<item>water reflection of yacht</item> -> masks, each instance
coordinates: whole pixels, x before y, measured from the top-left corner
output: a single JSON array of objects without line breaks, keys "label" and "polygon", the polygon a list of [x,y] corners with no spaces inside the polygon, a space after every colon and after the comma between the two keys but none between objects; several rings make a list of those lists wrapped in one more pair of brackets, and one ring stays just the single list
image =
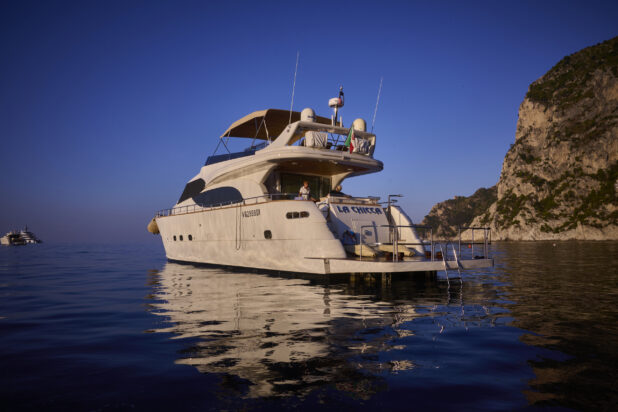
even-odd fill
[{"label": "water reflection of yacht", "polygon": [[[251,146],[242,152],[210,156],[198,174],[188,182],[175,207],[158,212],[148,226],[149,232],[160,233],[168,260],[319,274],[338,273],[385,273],[441,270],[445,268],[476,268],[492,266],[493,262],[485,253],[467,260],[455,254],[438,259],[432,236],[424,236],[426,243],[422,240],[411,220],[401,208],[389,201],[385,208],[376,197],[347,196],[335,190],[347,178],[382,171],[383,163],[373,157],[377,137],[366,130],[366,121],[357,118],[348,128],[337,117],[337,110],[343,106],[343,92],[339,96],[328,103],[336,111],[332,119],[316,116],[312,109],[304,109],[301,113],[271,109],[254,112],[233,123],[220,137],[219,146],[227,149],[230,138],[252,138]],[[299,189],[306,180],[309,184],[311,194],[299,198]]]},{"label": "water reflection of yacht", "polygon": [[[267,396],[308,389],[314,381],[336,382],[338,377],[348,383],[351,372],[358,374],[359,360],[352,362],[349,358],[361,354],[367,355],[398,349],[389,341],[413,333],[401,325],[419,316],[412,305],[401,302],[394,304],[347,294],[341,288],[317,284],[307,279],[278,277],[264,274],[231,272],[168,262],[158,276],[158,285],[154,294],[153,313],[167,317],[169,321],[156,332],[170,332],[177,338],[194,338],[187,357],[179,359],[176,363],[191,365],[203,373],[221,373],[237,377],[250,383],[246,397]],[[395,371],[412,368],[411,361],[391,356],[391,360],[363,365],[366,370]],[[289,373],[292,368],[304,368],[302,372]]]}]

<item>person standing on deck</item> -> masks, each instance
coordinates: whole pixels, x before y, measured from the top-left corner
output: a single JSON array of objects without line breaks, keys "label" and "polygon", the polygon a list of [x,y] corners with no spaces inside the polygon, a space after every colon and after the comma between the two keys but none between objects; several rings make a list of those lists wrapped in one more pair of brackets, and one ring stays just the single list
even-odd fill
[{"label": "person standing on deck", "polygon": [[299,197],[300,197],[304,200],[310,200],[310,197],[311,191],[309,186],[309,182],[306,180],[303,181],[303,186],[300,187],[299,192]]}]

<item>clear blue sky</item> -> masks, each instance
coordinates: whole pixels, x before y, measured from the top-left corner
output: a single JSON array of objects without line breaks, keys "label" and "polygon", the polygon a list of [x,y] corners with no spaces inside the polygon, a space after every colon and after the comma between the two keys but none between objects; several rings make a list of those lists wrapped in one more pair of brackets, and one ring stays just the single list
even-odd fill
[{"label": "clear blue sky", "polygon": [[173,206],[187,181],[195,175],[229,124],[247,113],[264,108],[289,108],[296,53],[301,51],[294,108],[312,107],[320,114],[330,116],[327,102],[343,84],[346,95],[344,122],[360,116],[371,122],[381,75],[385,79],[375,129],[378,139],[375,155],[386,164],[383,173],[346,180],[344,191],[359,195],[406,194],[402,203],[414,219],[421,220],[434,203],[497,183],[503,158],[514,138],[518,107],[530,85],[564,56],[618,35],[618,2],[574,1],[410,2],[343,1],[311,2],[103,1],[4,1],[0,7],[0,232],[28,224],[45,241],[159,241],[144,229],[156,210]]}]

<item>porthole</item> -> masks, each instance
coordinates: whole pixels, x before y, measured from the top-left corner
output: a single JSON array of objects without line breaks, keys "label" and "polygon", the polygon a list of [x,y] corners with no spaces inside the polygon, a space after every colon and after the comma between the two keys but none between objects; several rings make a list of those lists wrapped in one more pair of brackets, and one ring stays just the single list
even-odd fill
[{"label": "porthole", "polygon": [[183,235],[180,235],[179,238],[180,241],[183,241]]},{"label": "porthole", "polygon": [[272,238],[272,234],[270,230],[266,230],[265,229],[264,234],[265,239],[270,239]]},{"label": "porthole", "polygon": [[191,241],[193,240],[192,236],[190,233],[188,236],[188,240]]},{"label": "porthole", "polygon": [[173,237],[174,242],[175,241],[177,240],[177,239],[175,235]]},{"label": "porthole", "polygon": [[300,212],[288,212],[286,213],[286,217],[287,219],[291,219],[304,218],[309,217],[309,212],[307,211],[304,211]]}]

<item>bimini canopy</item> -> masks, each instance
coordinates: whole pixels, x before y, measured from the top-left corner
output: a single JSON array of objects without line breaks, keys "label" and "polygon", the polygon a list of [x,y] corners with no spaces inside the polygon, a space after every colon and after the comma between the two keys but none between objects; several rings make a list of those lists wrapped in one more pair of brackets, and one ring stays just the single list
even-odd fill
[{"label": "bimini canopy", "polygon": [[[271,140],[279,136],[290,122],[290,111],[277,109],[268,109],[254,112],[236,121],[223,133],[221,137],[234,137],[251,138],[265,140]],[[316,123],[331,125],[331,119],[323,117],[316,116]],[[291,111],[291,122],[295,122],[300,120],[300,112]]]}]

